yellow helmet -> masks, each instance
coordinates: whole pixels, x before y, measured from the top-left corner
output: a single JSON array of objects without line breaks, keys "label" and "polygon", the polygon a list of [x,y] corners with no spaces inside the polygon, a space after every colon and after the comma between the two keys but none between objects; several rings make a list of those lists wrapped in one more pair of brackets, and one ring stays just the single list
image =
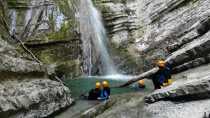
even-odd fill
[{"label": "yellow helmet", "polygon": [[98,89],[101,87],[101,83],[100,82],[96,82],[95,88]]},{"label": "yellow helmet", "polygon": [[144,83],[145,85],[144,80],[139,80],[138,83],[140,85],[144,85]]},{"label": "yellow helmet", "polygon": [[108,81],[103,81],[102,83],[103,87],[109,87],[109,85]]},{"label": "yellow helmet", "polygon": [[158,60],[157,62],[157,66],[162,68],[165,67],[166,62],[163,60]]}]

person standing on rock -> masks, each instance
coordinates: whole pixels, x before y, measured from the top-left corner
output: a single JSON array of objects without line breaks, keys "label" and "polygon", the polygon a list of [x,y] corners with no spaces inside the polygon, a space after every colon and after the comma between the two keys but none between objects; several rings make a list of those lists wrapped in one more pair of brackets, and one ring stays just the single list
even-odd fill
[{"label": "person standing on rock", "polygon": [[165,62],[165,61],[161,59],[157,61],[156,64],[159,68],[158,72],[155,73],[152,77],[152,79],[154,86],[155,89],[161,89],[161,87],[170,85],[172,81],[171,80],[171,70],[172,68],[170,64]]}]

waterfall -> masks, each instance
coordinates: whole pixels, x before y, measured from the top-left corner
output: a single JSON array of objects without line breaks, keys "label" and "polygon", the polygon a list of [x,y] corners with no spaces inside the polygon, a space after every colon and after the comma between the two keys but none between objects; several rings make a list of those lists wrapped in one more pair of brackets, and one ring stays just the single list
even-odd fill
[{"label": "waterfall", "polygon": [[91,75],[93,63],[92,65],[92,46],[90,42],[89,44],[89,50],[90,54],[89,65],[90,65],[88,75]]},{"label": "waterfall", "polygon": [[30,8],[26,11],[25,18],[25,27],[27,25],[29,21],[32,17],[32,8]]},{"label": "waterfall", "polygon": [[[79,13],[80,28],[81,36],[83,43],[83,55],[85,60],[86,69],[91,70],[92,66],[92,62],[91,56],[94,55],[98,54],[102,65],[102,69],[104,74],[107,75],[112,75],[117,74],[117,72],[113,62],[108,52],[107,48],[107,44],[108,40],[104,26],[102,20],[101,15],[97,9],[94,6],[91,0],[80,0]],[[91,54],[91,49],[87,49],[91,46],[87,46],[89,45],[93,45],[92,49],[94,48],[96,54]]]},{"label": "waterfall", "polygon": [[16,31],[16,24],[17,16],[16,11],[17,10],[13,9],[9,12],[11,13],[10,17],[11,15],[10,20],[11,18],[11,22],[10,25],[11,23],[10,28],[10,34],[14,34]]}]

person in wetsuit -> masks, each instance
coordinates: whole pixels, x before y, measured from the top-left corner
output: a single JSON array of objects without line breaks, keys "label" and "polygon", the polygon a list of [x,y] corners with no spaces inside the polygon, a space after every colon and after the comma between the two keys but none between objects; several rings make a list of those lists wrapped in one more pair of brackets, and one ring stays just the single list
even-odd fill
[{"label": "person in wetsuit", "polygon": [[172,68],[170,64],[165,62],[164,60],[159,60],[156,64],[159,68],[158,72],[155,73],[152,77],[152,79],[154,86],[155,89],[161,89],[161,86],[166,86],[170,84],[171,84],[171,79],[170,81],[171,75],[171,70]]},{"label": "person in wetsuit", "polygon": [[105,100],[109,99],[111,91],[111,89],[110,89],[108,81],[103,81],[102,84],[103,89],[102,90],[100,98],[104,100]]},{"label": "person in wetsuit", "polygon": [[138,83],[138,88],[143,89],[146,87],[145,84],[144,80],[139,80]]},{"label": "person in wetsuit", "polygon": [[95,89],[91,89],[88,94],[88,100],[98,100],[100,98],[102,90],[101,89],[101,83],[100,82],[96,82]]}]

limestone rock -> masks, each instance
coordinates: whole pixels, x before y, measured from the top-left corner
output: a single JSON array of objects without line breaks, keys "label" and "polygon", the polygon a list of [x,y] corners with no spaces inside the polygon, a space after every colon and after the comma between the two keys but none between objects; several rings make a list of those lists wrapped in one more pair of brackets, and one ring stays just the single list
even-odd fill
[{"label": "limestone rock", "polygon": [[62,109],[72,104],[73,101],[70,96],[70,92],[68,88],[64,87],[63,85],[58,82],[53,81],[48,79],[40,78],[42,79],[36,78],[30,79],[24,78],[26,79],[19,79],[21,80],[15,79],[5,80],[1,81],[0,86],[0,104],[1,102],[0,109],[0,114],[2,118],[8,118],[12,117],[19,118],[25,118],[46,117],[61,109]]},{"label": "limestone rock", "polygon": [[[58,1],[56,0],[23,0],[19,1],[6,1],[7,5],[7,14],[8,18],[7,22],[8,26],[8,33],[13,36],[23,41],[26,46],[32,51],[37,58],[45,64],[51,64],[56,65],[56,72],[59,77],[65,76],[69,76],[73,77],[81,75],[82,71],[80,67],[82,62],[81,49],[80,45],[81,43],[79,38],[79,34],[76,28],[76,22],[74,18],[74,10],[72,10],[74,6],[71,6],[71,1],[65,0]],[[29,57],[22,49],[18,49],[19,53],[20,51],[24,57]],[[8,58],[8,63],[12,63],[12,62],[16,61],[21,64],[20,60],[16,60]],[[8,40],[13,43],[19,43],[15,40]],[[14,71],[15,71],[15,67],[11,67]],[[32,65],[28,64],[29,69]],[[36,69],[41,71],[44,69]],[[7,58],[6,56],[1,58]],[[28,63],[34,63],[33,61]],[[24,69],[21,70],[24,72]]]},{"label": "limestone rock", "polygon": [[[16,48],[3,39],[0,39],[0,71],[1,75],[0,80],[0,116],[3,118],[29,118],[42,117],[46,117],[72,104],[73,100],[71,99],[70,90],[60,83],[55,81],[53,81],[47,78],[47,74],[50,74],[50,72],[53,72],[53,69],[48,69],[43,65],[38,63],[33,60],[25,58],[21,54],[17,52]],[[49,71],[49,73],[46,72]]]},{"label": "limestone rock", "polygon": [[152,103],[157,102],[163,100],[182,101],[195,100],[209,98],[210,82],[209,84],[210,77],[209,72],[205,69],[209,67],[210,66],[206,66],[198,68],[197,68],[191,71],[187,71],[181,76],[175,77],[179,80],[177,80],[171,85],[165,88],[158,90],[157,90],[154,92],[145,97],[145,101],[149,103]]},{"label": "limestone rock", "polygon": [[44,73],[45,71],[45,70],[44,66],[40,65],[39,63],[35,62],[32,60],[27,60],[22,57],[21,56],[15,49],[14,47],[13,47],[5,41],[1,39],[0,42],[0,60],[1,61],[0,68],[0,72],[6,72],[23,73],[34,73],[32,72]]},{"label": "limestone rock", "polygon": [[[117,1],[109,0],[96,0],[98,7],[102,12],[104,19],[106,25],[109,32],[110,40],[116,44],[121,46],[125,49],[129,50],[129,54],[132,56],[141,55],[137,58],[142,58],[144,66],[145,66],[144,71],[150,69],[154,65],[146,63],[152,63],[153,60],[159,58],[165,58],[169,56],[173,52],[183,48],[188,45],[192,45],[190,43],[194,41],[194,43],[200,40],[209,30],[209,11],[210,5],[208,0],[160,0],[157,1],[153,0],[146,1],[130,0]],[[185,61],[179,63],[178,65],[186,63],[186,59]],[[116,62],[121,64],[125,62]]]},{"label": "limestone rock", "polygon": [[206,118],[203,116],[209,117],[209,111],[210,105],[209,107],[210,100],[206,99],[208,100],[191,101],[183,103],[178,103],[167,101],[162,101],[152,104],[149,105],[144,108],[144,112],[148,114],[150,114],[142,117],[143,118],[148,118],[149,115],[149,118],[184,118],[188,117],[193,118]]},{"label": "limestone rock", "polygon": [[107,28],[111,38],[111,41],[115,43],[116,44],[121,45],[122,43],[127,41],[135,36],[133,31],[137,30],[139,27],[137,23],[137,16],[136,12],[137,4],[136,5],[133,1],[131,2],[125,2],[109,0],[105,0],[106,2],[101,1],[97,0],[97,1],[99,8],[101,11],[105,21],[105,25]]}]

